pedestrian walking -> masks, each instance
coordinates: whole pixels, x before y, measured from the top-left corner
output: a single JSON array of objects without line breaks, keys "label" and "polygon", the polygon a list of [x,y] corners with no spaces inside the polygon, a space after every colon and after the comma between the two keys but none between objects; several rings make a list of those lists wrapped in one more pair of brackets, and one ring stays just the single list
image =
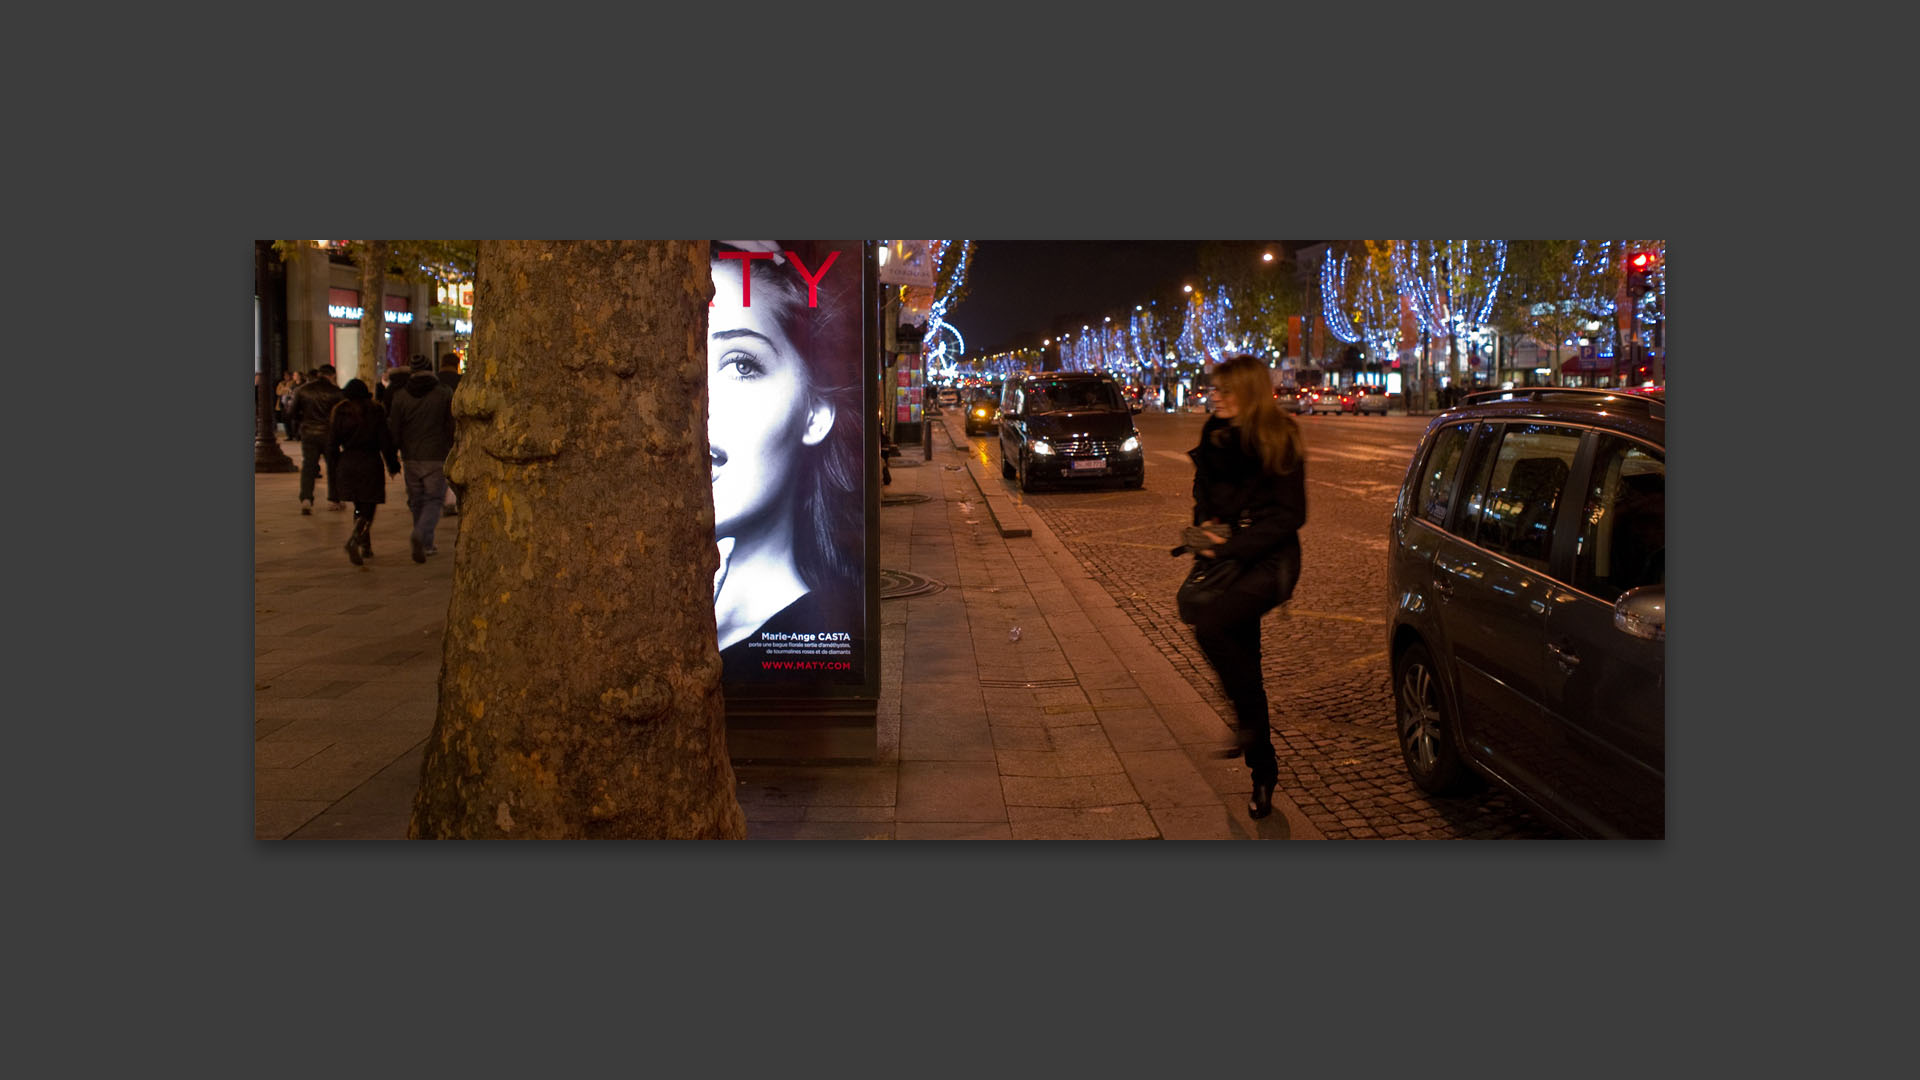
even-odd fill
[{"label": "pedestrian walking", "polygon": [[435,376],[425,357],[416,356],[411,364],[409,381],[392,391],[389,408],[391,433],[403,464],[408,506],[412,515],[411,556],[415,563],[423,563],[428,555],[438,554],[433,539],[443,509],[446,486],[444,464],[453,444],[452,391]]},{"label": "pedestrian walking", "polygon": [[332,409],[343,399],[342,391],[334,384],[335,368],[330,364],[325,364],[295,392],[293,410],[301,444],[302,464],[298,497],[302,515],[310,514],[314,503],[315,482],[319,477],[322,458],[326,459],[325,473],[329,510],[340,511],[344,506],[335,490],[336,465],[327,446]]},{"label": "pedestrian walking", "polygon": [[449,352],[442,355],[440,359],[438,379],[451,391],[457,390],[462,377],[460,369],[460,359],[457,354]]},{"label": "pedestrian walking", "polygon": [[[462,376],[460,369],[460,358],[456,353],[448,352],[440,357],[438,379],[450,391],[456,391]],[[457,492],[450,481],[446,485],[446,492],[444,498],[444,513],[448,516],[457,516],[459,512]]]},{"label": "pedestrian walking", "polygon": [[[374,389],[375,402],[387,409],[391,408],[393,393],[410,378],[411,369],[396,367],[388,368]],[[422,359],[416,356],[415,361]]]},{"label": "pedestrian walking", "polygon": [[330,419],[328,446],[335,455],[328,469],[334,493],[354,504],[354,526],[345,548],[349,558],[356,567],[371,555],[370,531],[378,505],[384,502],[385,475],[398,475],[400,466],[385,410],[375,400],[364,382],[356,378],[347,383],[342,401],[335,406]]},{"label": "pedestrian walking", "polygon": [[291,373],[282,376],[275,386],[273,394],[273,418],[281,438],[292,440],[295,436],[291,422],[290,410],[294,391],[297,385]]},{"label": "pedestrian walking", "polygon": [[1244,758],[1251,771],[1250,817],[1257,819],[1270,815],[1278,773],[1261,662],[1261,618],[1291,596],[1299,574],[1301,552],[1297,532],[1306,522],[1305,449],[1299,427],[1274,401],[1269,366],[1259,358],[1240,354],[1213,368],[1212,412],[1202,429],[1199,443],[1189,454],[1195,465],[1193,524],[1200,532],[1189,534],[1189,544],[1201,559],[1238,562],[1238,575],[1226,592],[1202,607],[1193,623],[1195,637],[1235,709],[1237,742],[1224,756]]}]

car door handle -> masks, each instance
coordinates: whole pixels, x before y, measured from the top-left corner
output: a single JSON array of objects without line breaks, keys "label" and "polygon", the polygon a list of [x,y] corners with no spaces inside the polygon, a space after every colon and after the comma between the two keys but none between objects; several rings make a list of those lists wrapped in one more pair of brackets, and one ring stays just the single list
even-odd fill
[{"label": "car door handle", "polygon": [[1580,665],[1580,658],[1575,654],[1554,644],[1550,643],[1546,646],[1558,663],[1570,671]]}]

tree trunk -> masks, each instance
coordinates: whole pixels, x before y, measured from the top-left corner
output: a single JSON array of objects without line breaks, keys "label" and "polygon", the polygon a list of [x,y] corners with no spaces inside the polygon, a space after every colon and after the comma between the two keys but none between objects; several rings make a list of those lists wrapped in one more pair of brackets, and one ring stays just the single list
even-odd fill
[{"label": "tree trunk", "polygon": [[364,241],[360,266],[360,295],[362,312],[360,326],[361,376],[371,390],[377,390],[377,382],[383,379],[386,371],[384,333],[384,286],[389,249],[387,241]]},{"label": "tree trunk", "polygon": [[708,454],[706,308],[713,294],[707,246],[700,243],[547,243],[504,241],[480,245],[475,354],[455,401],[457,433],[447,472],[464,490],[436,722],[428,744],[409,834],[416,837],[743,838],[746,830],[725,743],[724,706],[713,607],[713,579],[718,567]]}]

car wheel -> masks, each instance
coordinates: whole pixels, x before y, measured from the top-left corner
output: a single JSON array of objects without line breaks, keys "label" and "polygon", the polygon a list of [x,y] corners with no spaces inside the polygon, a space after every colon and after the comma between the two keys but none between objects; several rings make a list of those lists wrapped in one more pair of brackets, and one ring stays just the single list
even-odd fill
[{"label": "car wheel", "polygon": [[1424,645],[1414,644],[1401,653],[1394,665],[1396,728],[1406,767],[1415,785],[1430,794],[1443,796],[1465,794],[1481,786],[1478,777],[1463,762],[1457,748],[1457,728],[1430,654]]},{"label": "car wheel", "polygon": [[1034,484],[1030,472],[1029,463],[1025,454],[1020,455],[1017,473],[1019,489],[1024,493],[1034,491]]},{"label": "car wheel", "polygon": [[1003,442],[1000,447],[1002,462],[1001,469],[1003,477],[1008,479],[1012,479],[1016,477],[1016,469],[1008,462],[1005,446]]},{"label": "car wheel", "polygon": [[1131,478],[1126,481],[1124,486],[1128,489],[1141,489],[1144,485],[1144,468],[1139,476]]}]

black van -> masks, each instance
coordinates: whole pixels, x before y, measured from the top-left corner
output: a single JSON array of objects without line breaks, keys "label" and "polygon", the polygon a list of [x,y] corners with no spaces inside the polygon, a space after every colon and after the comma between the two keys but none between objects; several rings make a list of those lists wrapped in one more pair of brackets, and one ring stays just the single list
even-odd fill
[{"label": "black van", "polygon": [[1144,455],[1133,417],[1142,407],[1130,403],[1115,379],[1094,373],[1052,372],[1008,380],[1002,397],[999,438],[1003,475],[1018,479],[1022,491],[1032,491],[1037,484],[1119,479],[1129,489],[1144,485]]},{"label": "black van", "polygon": [[1461,794],[1487,779],[1519,797],[1565,832],[1584,836],[1658,838],[1665,834],[1665,395],[1549,388],[1478,392],[1431,421],[1392,512],[1389,540],[1388,636],[1400,743],[1411,780],[1429,794]]}]

